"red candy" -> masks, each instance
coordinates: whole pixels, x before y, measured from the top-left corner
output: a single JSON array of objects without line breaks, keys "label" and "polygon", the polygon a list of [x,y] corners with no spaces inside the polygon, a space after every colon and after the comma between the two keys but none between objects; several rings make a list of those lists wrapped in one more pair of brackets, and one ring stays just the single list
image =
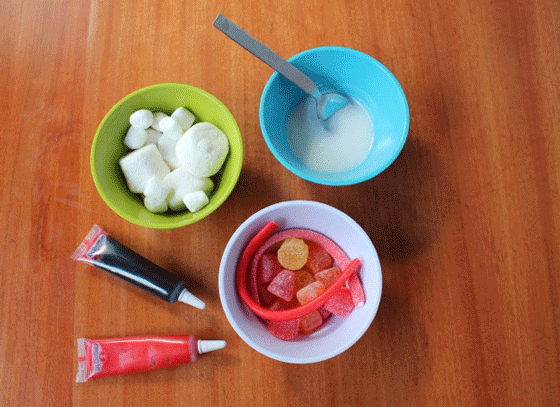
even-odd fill
[{"label": "red candy", "polygon": [[314,278],[318,281],[320,281],[325,287],[329,287],[340,275],[342,273],[339,267],[335,266],[321,271],[315,274]]},{"label": "red candy", "polygon": [[303,305],[311,301],[319,296],[325,292],[325,286],[320,282],[316,281],[311,283],[299,290],[296,294],[299,303]]},{"label": "red candy", "polygon": [[293,298],[294,293],[295,281],[296,277],[293,271],[284,269],[277,274],[267,288],[269,292],[284,300],[288,302]]},{"label": "red candy", "polygon": [[325,310],[326,310],[337,316],[341,317],[346,316],[350,314],[354,308],[354,304],[350,290],[342,286],[332,297],[328,299],[324,305]]},{"label": "red candy", "polygon": [[294,339],[298,336],[299,332],[299,319],[292,319],[294,320],[280,321],[270,321],[267,326],[268,331],[274,336],[279,339],[284,340],[289,340]]},{"label": "red candy", "polygon": [[360,307],[364,305],[365,301],[365,294],[363,290],[363,287],[357,274],[355,273],[349,278],[348,283],[349,289],[351,293],[353,301],[355,307]]},{"label": "red candy", "polygon": [[319,328],[323,324],[323,319],[321,315],[318,310],[316,310],[300,318],[299,325],[299,330],[302,334],[306,335],[311,333]]},{"label": "red candy", "polygon": [[331,256],[323,247],[313,241],[308,244],[309,250],[308,259],[306,265],[307,268],[314,274],[331,266],[333,262],[333,258]]},{"label": "red candy", "polygon": [[315,281],[315,280],[312,275],[308,272],[303,269],[295,272],[296,276],[295,288],[295,292],[299,291],[302,288],[311,283]]},{"label": "red candy", "polygon": [[271,253],[269,254],[264,254],[261,258],[259,263],[258,274],[261,283],[270,283],[273,279],[282,269],[282,267],[278,261],[277,256]]}]

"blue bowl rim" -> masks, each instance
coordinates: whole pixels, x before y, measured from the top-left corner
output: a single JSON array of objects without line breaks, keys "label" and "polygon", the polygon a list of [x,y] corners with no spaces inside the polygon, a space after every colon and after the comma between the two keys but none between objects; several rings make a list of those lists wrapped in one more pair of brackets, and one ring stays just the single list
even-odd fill
[{"label": "blue bowl rim", "polygon": [[373,172],[357,178],[348,180],[329,180],[312,176],[295,168],[288,163],[275,148],[269,137],[264,125],[264,96],[268,93],[273,82],[277,79],[280,74],[278,72],[274,72],[267,82],[261,94],[261,98],[259,108],[259,120],[262,133],[266,143],[273,154],[283,166],[296,175],[309,181],[319,184],[333,186],[340,186],[351,185],[363,182],[375,177],[389,167],[396,159],[402,150],[407,138],[410,124],[410,113],[407,99],[402,87],[397,79],[391,71],[375,58],[363,52],[351,48],[336,46],[323,46],[309,49],[296,54],[287,60],[293,62],[307,55],[321,51],[341,51],[349,53],[359,57],[369,59],[395,83],[399,95],[402,99],[404,103],[405,113],[405,126],[397,148],[386,164],[378,168]]}]

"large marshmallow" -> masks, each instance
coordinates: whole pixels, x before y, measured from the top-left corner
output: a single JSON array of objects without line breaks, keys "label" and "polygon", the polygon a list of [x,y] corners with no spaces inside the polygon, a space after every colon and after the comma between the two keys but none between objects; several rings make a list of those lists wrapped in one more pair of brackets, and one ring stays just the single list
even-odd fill
[{"label": "large marshmallow", "polygon": [[213,124],[206,122],[196,124],[189,128],[179,140],[176,147],[176,155],[182,165],[186,167],[191,174],[200,177],[209,177],[215,175],[220,169],[224,162],[229,151],[229,143],[227,138],[223,132]]},{"label": "large marshmallow", "polygon": [[145,145],[147,140],[148,134],[146,130],[132,126],[131,125],[123,141],[125,145],[129,148],[134,150],[139,148]]},{"label": "large marshmallow", "polygon": [[153,121],[153,113],[149,110],[145,109],[141,109],[136,111],[130,116],[129,121],[132,126],[138,128],[142,129],[146,129],[152,125]]},{"label": "large marshmallow", "polygon": [[149,144],[122,157],[119,161],[120,166],[123,172],[130,190],[135,193],[143,193],[150,178],[154,176],[163,178],[170,173],[170,169],[165,163],[157,147],[153,144]]},{"label": "large marshmallow", "polygon": [[214,185],[210,178],[200,178],[193,175],[183,166],[181,166],[164,177],[164,182],[171,188],[171,192],[168,198],[168,204],[171,209],[177,211],[186,209],[186,205],[183,201],[184,196],[189,193],[195,191],[200,190],[204,191],[207,195],[212,192]]},{"label": "large marshmallow", "polygon": [[184,202],[188,210],[192,212],[195,212],[201,209],[209,203],[209,199],[205,192],[201,190],[197,190],[186,194],[183,198],[183,202]]},{"label": "large marshmallow", "polygon": [[163,179],[156,176],[152,176],[148,181],[146,187],[144,191],[144,204],[149,211],[156,213],[161,213],[166,212],[168,208],[167,199],[171,191],[171,189],[168,185],[164,183]]},{"label": "large marshmallow", "polygon": [[148,128],[147,130],[146,128],[147,136],[146,144],[156,144],[156,146],[158,141],[161,136],[162,136],[162,132],[158,131],[153,128]]},{"label": "large marshmallow", "polygon": [[163,134],[171,138],[179,139],[183,134],[181,127],[178,123],[175,118],[171,117],[164,117],[160,122],[160,128]]},{"label": "large marshmallow", "polygon": [[181,166],[176,156],[176,149],[177,139],[167,136],[169,135],[163,134],[158,140],[157,145],[160,152],[164,160],[171,170],[176,169]]},{"label": "large marshmallow", "polygon": [[153,115],[153,122],[151,126],[154,129],[160,132],[164,132],[161,129],[160,124],[161,120],[166,117],[170,117],[168,115],[162,112],[155,112]]},{"label": "large marshmallow", "polygon": [[177,122],[180,126],[184,133],[187,129],[191,127],[195,120],[195,117],[190,111],[183,107],[179,107],[172,113],[171,117],[175,118]]}]

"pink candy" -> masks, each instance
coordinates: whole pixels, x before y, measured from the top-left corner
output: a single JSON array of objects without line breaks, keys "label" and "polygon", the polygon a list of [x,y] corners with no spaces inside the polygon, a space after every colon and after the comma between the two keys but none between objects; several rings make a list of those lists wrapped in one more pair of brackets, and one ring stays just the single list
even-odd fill
[{"label": "pink candy", "polygon": [[293,271],[284,269],[277,274],[268,286],[267,290],[271,293],[284,300],[290,302],[294,294],[295,280],[295,274]]}]

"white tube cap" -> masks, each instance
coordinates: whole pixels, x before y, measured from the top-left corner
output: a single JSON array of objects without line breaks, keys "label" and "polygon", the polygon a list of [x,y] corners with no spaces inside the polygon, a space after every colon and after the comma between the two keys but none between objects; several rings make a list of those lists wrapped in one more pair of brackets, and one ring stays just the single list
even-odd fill
[{"label": "white tube cap", "polygon": [[198,340],[197,342],[198,350],[199,354],[207,353],[215,350],[222,349],[226,346],[226,341],[222,340]]},{"label": "white tube cap", "polygon": [[204,309],[205,307],[205,303],[190,292],[186,289],[182,289],[184,290],[179,294],[178,301],[188,304],[200,309]]}]

